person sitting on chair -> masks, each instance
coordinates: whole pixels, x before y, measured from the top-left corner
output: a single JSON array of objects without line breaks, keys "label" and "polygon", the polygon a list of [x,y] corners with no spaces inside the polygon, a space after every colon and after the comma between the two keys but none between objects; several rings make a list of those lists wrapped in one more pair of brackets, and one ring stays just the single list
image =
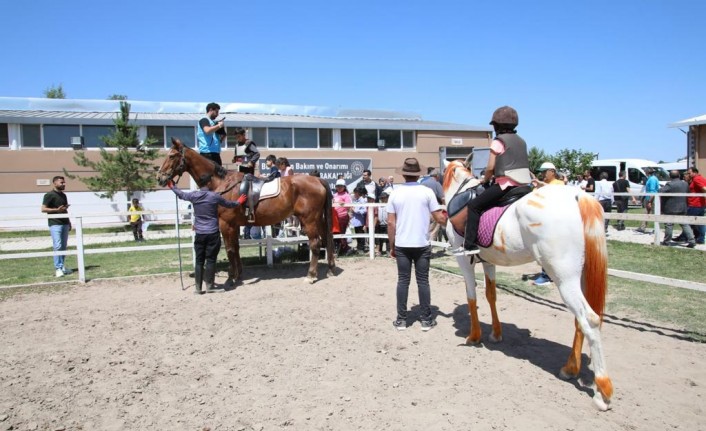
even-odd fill
[{"label": "person sitting on chair", "polygon": [[480,251],[476,244],[478,227],[482,212],[492,207],[513,188],[531,182],[526,142],[517,134],[516,129],[519,122],[516,110],[509,106],[503,106],[494,111],[490,124],[494,127],[496,137],[492,142],[490,148],[491,149],[484,177],[482,181],[487,184],[494,176],[494,183],[486,187],[483,193],[468,202],[468,216],[465,229],[464,245],[453,251],[453,255],[467,255],[476,254]]}]

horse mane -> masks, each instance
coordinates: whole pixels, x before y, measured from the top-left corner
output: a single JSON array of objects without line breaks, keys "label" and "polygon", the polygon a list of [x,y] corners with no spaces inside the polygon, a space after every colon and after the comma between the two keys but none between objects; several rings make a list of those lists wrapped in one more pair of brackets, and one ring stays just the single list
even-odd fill
[{"label": "horse mane", "polygon": [[454,178],[454,171],[459,168],[465,171],[471,176],[472,176],[471,172],[463,164],[463,162],[456,160],[450,162],[446,169],[444,174],[443,185],[443,190],[446,191],[450,186]]}]

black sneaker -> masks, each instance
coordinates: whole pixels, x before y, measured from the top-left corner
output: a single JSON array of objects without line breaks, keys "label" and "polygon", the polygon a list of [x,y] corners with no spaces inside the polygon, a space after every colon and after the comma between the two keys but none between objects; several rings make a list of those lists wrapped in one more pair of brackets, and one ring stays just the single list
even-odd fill
[{"label": "black sneaker", "polygon": [[402,319],[395,319],[397,320],[393,321],[393,326],[399,331],[406,330],[407,326],[406,320]]},{"label": "black sneaker", "polygon": [[691,242],[686,245],[687,248],[695,248],[696,244],[695,242]]},{"label": "black sneaker", "polygon": [[437,324],[436,320],[432,319],[428,320],[422,320],[421,323],[421,330],[426,332],[427,331],[431,330],[433,327],[437,325]]}]

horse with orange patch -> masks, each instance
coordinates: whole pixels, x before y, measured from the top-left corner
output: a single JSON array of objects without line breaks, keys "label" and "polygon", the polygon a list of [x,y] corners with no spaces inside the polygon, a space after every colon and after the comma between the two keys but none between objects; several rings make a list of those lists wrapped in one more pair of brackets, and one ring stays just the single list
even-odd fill
[{"label": "horse with orange patch", "polygon": [[[490,306],[492,321],[492,333],[488,336],[491,342],[502,342],[502,328],[496,308],[496,265],[507,266],[519,265],[535,261],[540,264],[554,281],[565,304],[575,317],[575,334],[571,353],[566,363],[559,372],[563,379],[577,378],[581,367],[581,353],[584,337],[588,340],[596,389],[593,401],[599,410],[608,410],[613,391],[612,383],[607,373],[600,333],[607,285],[607,252],[602,208],[594,198],[575,188],[562,186],[547,186],[525,195],[509,206],[500,216],[486,246],[481,245],[480,254],[475,257],[457,256],[457,260],[465,278],[467,299],[471,322],[466,344],[479,344],[482,336],[477,309],[475,263],[479,256],[485,272],[486,296]],[[450,162],[445,172],[443,186],[447,203],[451,203],[454,196],[480,184],[461,161]],[[446,229],[452,247],[462,246],[464,238],[457,228],[464,223],[453,223],[450,216]]]}]

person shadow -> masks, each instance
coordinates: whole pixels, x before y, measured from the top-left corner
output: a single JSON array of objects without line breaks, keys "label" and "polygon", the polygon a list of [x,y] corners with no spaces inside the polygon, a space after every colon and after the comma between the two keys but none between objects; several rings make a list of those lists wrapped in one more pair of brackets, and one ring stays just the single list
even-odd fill
[{"label": "person shadow", "polygon": [[[478,345],[466,345],[465,338],[469,335],[470,325],[470,318],[467,305],[463,304],[455,307],[452,316],[456,336],[463,339],[459,347],[482,348],[502,353],[507,357],[517,360],[518,365],[523,361],[527,362],[565,382],[572,384],[576,389],[593,397],[594,393],[593,385],[595,376],[593,372],[589,367],[590,359],[587,354],[582,353],[582,365],[577,378],[568,380],[561,379],[558,372],[565,364],[571,352],[571,345],[563,345],[547,339],[532,336],[531,331],[525,328],[520,328],[511,323],[501,323],[503,338],[501,342],[496,343],[489,340],[489,336],[492,332],[492,325],[484,322],[479,323],[483,335],[481,341]],[[574,325],[567,325],[567,339],[569,343],[573,341]]]}]

